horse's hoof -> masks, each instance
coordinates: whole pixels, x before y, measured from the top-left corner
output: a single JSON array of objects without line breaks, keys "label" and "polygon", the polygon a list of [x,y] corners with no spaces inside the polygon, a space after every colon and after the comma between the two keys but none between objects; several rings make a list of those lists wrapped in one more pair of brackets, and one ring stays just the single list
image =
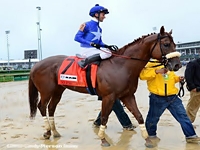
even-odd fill
[{"label": "horse's hoof", "polygon": [[50,135],[43,135],[44,139],[50,139]]},{"label": "horse's hoof", "polygon": [[106,140],[105,138],[100,141],[102,141],[101,146],[105,147],[109,147],[110,145]]},{"label": "horse's hoof", "polygon": [[49,139],[51,135],[52,134],[49,134],[48,132],[43,134],[44,139]]}]

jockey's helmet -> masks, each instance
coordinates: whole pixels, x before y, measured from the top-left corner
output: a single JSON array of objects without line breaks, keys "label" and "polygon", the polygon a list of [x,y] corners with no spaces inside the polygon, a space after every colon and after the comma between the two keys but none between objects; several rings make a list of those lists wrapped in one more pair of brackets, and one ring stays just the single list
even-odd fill
[{"label": "jockey's helmet", "polygon": [[92,17],[94,17],[95,13],[99,13],[104,12],[106,14],[110,13],[109,12],[108,9],[103,7],[104,6],[99,6],[99,4],[96,4],[95,6],[90,9],[89,15]]}]

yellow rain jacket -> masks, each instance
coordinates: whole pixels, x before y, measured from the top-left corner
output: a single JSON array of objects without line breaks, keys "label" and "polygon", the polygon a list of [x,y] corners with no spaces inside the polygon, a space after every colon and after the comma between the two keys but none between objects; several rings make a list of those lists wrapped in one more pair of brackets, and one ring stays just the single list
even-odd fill
[{"label": "yellow rain jacket", "polygon": [[151,66],[155,66],[159,64],[157,63],[155,63],[149,62],[141,72],[140,75],[140,79],[143,80],[147,80],[147,82],[148,90],[152,93],[161,96],[165,96],[165,82],[167,85],[167,96],[177,94],[178,92],[178,88],[175,87],[175,83],[179,82],[180,80],[179,76],[178,76],[173,72],[175,71],[169,71],[166,73],[167,75],[166,79],[162,74],[156,74],[155,70],[163,68],[165,66],[154,67],[154,68]]}]

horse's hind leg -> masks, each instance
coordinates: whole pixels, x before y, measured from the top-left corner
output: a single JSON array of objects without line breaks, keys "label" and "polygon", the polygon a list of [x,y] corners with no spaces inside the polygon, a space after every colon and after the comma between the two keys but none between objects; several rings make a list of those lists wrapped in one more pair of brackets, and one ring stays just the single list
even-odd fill
[{"label": "horse's hind leg", "polygon": [[39,103],[38,104],[38,109],[39,109],[42,116],[43,117],[46,131],[43,135],[43,136],[45,139],[49,139],[51,135],[51,129],[48,118],[46,114],[46,109],[51,97],[50,95],[46,96],[45,94],[41,94],[41,99]]},{"label": "horse's hind leg", "polygon": [[52,133],[53,131],[53,136],[55,137],[59,137],[61,136],[56,129],[55,124],[54,117],[54,113],[56,109],[56,107],[60,100],[63,92],[65,89],[62,87],[56,87],[56,90],[55,90],[50,102],[48,106],[49,120],[49,121],[51,128]]}]

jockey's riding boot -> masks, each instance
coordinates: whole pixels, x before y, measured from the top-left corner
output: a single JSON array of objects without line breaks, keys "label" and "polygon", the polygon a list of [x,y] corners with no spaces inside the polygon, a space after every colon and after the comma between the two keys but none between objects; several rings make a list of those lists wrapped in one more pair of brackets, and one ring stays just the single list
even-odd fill
[{"label": "jockey's riding boot", "polygon": [[88,57],[84,60],[79,61],[78,63],[81,68],[84,68],[89,64],[93,62],[102,60],[100,56],[100,54],[95,54],[93,55]]},{"label": "jockey's riding boot", "polygon": [[98,96],[98,100],[102,100],[102,97],[100,96]]}]

